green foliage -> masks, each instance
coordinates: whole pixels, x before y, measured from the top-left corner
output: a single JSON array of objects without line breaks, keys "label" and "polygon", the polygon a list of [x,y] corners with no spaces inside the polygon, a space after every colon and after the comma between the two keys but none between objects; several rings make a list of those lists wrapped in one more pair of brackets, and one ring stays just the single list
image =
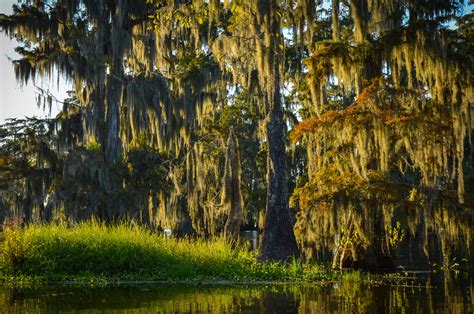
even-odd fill
[{"label": "green foliage", "polygon": [[[50,120],[35,119],[11,120],[0,127],[1,138],[0,143],[0,209],[2,218],[18,219],[23,218],[26,223],[32,221],[69,220],[78,220],[90,217],[106,220],[124,219],[126,217],[141,217],[143,223],[152,224],[156,213],[148,214],[149,195],[168,188],[166,158],[146,143],[145,139],[134,142],[128,153],[122,160],[111,167],[106,166],[103,158],[101,145],[92,140],[85,145],[71,148],[64,152],[57,144],[61,139],[62,134],[55,131],[56,126],[62,121],[62,117]],[[116,203],[118,208],[126,208],[106,215],[107,207]]]},{"label": "green foliage", "polygon": [[[23,229],[6,229],[0,262],[1,277],[11,280],[25,279],[54,280],[88,280],[92,278],[102,278],[108,280],[218,280],[245,281],[308,281],[350,278],[347,274],[330,272],[326,267],[318,265],[302,264],[297,259],[288,264],[258,262],[255,254],[242,248],[233,249],[223,238],[203,239],[185,239],[163,238],[160,234],[155,234],[136,224],[124,223],[108,227],[95,221],[90,221],[77,224],[72,227],[64,225],[31,225]],[[351,279],[357,280],[361,277],[353,274]]]},{"label": "green foliage", "polygon": [[84,146],[86,150],[88,150],[92,152],[99,152],[103,149],[102,148],[101,144],[96,142],[96,141],[93,140],[89,142]]},{"label": "green foliage", "polygon": [[392,226],[386,226],[386,230],[388,242],[391,247],[395,247],[401,243],[404,240],[405,234],[401,226],[400,222],[397,221],[395,225],[396,226],[390,227]]}]

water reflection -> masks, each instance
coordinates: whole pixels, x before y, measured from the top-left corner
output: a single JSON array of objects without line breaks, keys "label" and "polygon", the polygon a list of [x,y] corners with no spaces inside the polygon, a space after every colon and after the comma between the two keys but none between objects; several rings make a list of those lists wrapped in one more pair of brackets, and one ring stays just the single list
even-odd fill
[{"label": "water reflection", "polygon": [[445,273],[436,275],[425,275],[420,278],[400,280],[394,284],[373,285],[350,283],[332,283],[321,286],[316,285],[298,286],[246,286],[240,287],[222,286],[218,287],[206,286],[195,287],[185,286],[141,285],[92,288],[72,286],[0,287],[0,312],[19,313],[79,312],[86,313],[199,313],[207,312],[242,313],[264,312],[269,313],[317,313],[321,312],[340,313],[348,312],[383,313],[424,312],[447,313],[474,313],[473,298],[474,283],[471,276],[466,273],[460,274]]}]

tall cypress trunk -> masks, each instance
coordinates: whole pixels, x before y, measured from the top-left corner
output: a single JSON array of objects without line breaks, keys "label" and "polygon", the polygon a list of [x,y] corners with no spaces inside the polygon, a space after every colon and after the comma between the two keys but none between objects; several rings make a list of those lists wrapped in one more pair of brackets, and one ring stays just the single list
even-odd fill
[{"label": "tall cypress trunk", "polygon": [[368,13],[368,9],[367,0],[350,0],[350,6],[351,14],[353,18],[354,22],[354,40],[358,43],[366,42],[368,39],[368,19],[369,21]]},{"label": "tall cypress trunk", "polygon": [[[27,187],[24,199],[23,200],[23,218],[24,224],[29,224],[31,220],[32,212],[32,208],[31,192],[29,188],[30,187]],[[29,184],[29,183],[30,182],[26,183]]]},{"label": "tall cypress trunk", "polygon": [[[280,82],[279,65],[281,61],[281,51],[279,47],[280,29],[276,12],[277,6],[276,1],[260,0],[258,6],[260,17],[258,22],[263,23],[263,42],[261,46],[264,50],[259,54],[263,60],[259,63],[263,65],[264,73],[259,69],[260,81],[263,86],[265,107],[267,109],[266,136],[268,148],[267,165],[268,172],[267,177],[268,183],[267,200],[262,244],[260,250],[260,260],[286,261],[299,254],[289,212],[289,198],[287,182],[287,167],[285,147],[285,128],[280,90]],[[271,73],[270,78],[264,72]]]},{"label": "tall cypress trunk", "polygon": [[268,170],[267,178],[268,182],[267,200],[262,244],[260,254],[261,260],[267,260],[286,261],[293,257],[297,257],[299,254],[289,212],[289,197],[287,183],[287,167],[285,149],[285,127],[283,119],[283,114],[279,97],[279,90],[276,88],[276,97],[277,99],[272,107],[266,127],[268,150],[267,164]]},{"label": "tall cypress trunk", "polygon": [[[110,23],[106,23],[102,24],[108,31],[111,35],[109,40],[102,36],[101,45],[104,45],[104,51],[106,51],[106,45],[110,44],[108,55],[110,61],[109,65],[110,74],[106,75],[105,68],[101,72],[99,79],[104,82],[104,89],[103,93],[105,108],[105,139],[104,156],[106,165],[111,166],[120,161],[122,156],[122,143],[120,137],[120,105],[122,94],[124,73],[123,64],[123,53],[120,49],[120,45],[115,42],[118,33],[120,33],[123,27],[123,22],[124,14],[122,1],[117,2]],[[122,212],[121,206],[120,202],[117,202],[116,192],[119,188],[118,183],[115,178],[111,178],[106,185],[107,199],[106,205],[101,214],[103,219],[107,221],[111,221],[116,218],[113,214],[115,212]]]},{"label": "tall cypress trunk", "polygon": [[339,11],[340,1],[338,0],[332,0],[332,39],[335,40],[339,40],[340,38],[340,34],[339,15]]},{"label": "tall cypress trunk", "polygon": [[225,171],[223,183],[223,188],[222,201],[228,214],[228,217],[225,225],[224,232],[225,236],[231,239],[238,239],[243,216],[242,201],[240,186],[240,159],[238,149],[238,144],[233,127],[231,126],[228,139],[225,166]]},{"label": "tall cypress trunk", "polygon": [[107,164],[113,164],[121,159],[122,147],[120,137],[120,101],[122,94],[124,72],[123,65],[123,52],[120,44],[116,43],[117,38],[123,29],[124,11],[125,7],[121,0],[116,3],[115,11],[109,26],[111,34],[111,48],[109,53],[109,57],[111,61],[110,65],[110,73],[106,79],[106,91],[105,95],[106,111],[106,127],[107,133],[106,137],[105,158]]},{"label": "tall cypress trunk", "polygon": [[108,165],[113,164],[118,161],[121,155],[121,142],[119,138],[120,116],[119,107],[122,88],[122,81],[117,77],[113,75],[109,75],[107,82],[106,107],[106,125],[107,131],[105,153],[105,160]]},{"label": "tall cypress trunk", "polygon": [[97,32],[96,33],[96,45],[95,49],[98,62],[97,61],[94,65],[96,73],[94,99],[95,103],[92,105],[97,107],[98,115],[98,119],[96,129],[96,139],[101,145],[105,160],[107,143],[106,136],[106,114],[105,93],[106,89],[105,74],[105,66],[102,61],[106,58],[104,56],[106,47],[105,40],[106,25],[105,10],[105,5],[104,0],[97,0],[98,16],[96,23]]}]

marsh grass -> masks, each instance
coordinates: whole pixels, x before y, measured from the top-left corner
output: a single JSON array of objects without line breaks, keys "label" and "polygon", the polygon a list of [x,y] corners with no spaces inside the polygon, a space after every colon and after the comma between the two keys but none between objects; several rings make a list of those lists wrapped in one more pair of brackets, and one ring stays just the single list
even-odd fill
[{"label": "marsh grass", "polygon": [[242,281],[314,281],[338,279],[358,280],[362,276],[358,273],[336,273],[323,266],[310,264],[303,264],[296,260],[288,264],[274,263],[259,263],[255,254],[242,248],[234,248],[221,238],[206,239],[166,239],[142,227],[125,223],[109,226],[92,221],[78,224],[72,227],[61,225],[31,225],[24,229],[6,229],[0,260],[0,275],[4,281],[15,280],[60,281],[68,280],[85,281],[96,279],[111,281],[121,280],[174,281],[228,280],[237,282]]}]

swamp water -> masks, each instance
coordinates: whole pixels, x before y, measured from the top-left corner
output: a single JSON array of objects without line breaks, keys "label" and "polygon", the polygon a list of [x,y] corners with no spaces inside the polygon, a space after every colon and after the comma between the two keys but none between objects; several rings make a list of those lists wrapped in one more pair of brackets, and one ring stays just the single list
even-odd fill
[{"label": "swamp water", "polygon": [[410,275],[403,279],[390,279],[377,284],[346,282],[338,283],[334,282],[317,285],[260,285],[238,286],[213,286],[207,285],[195,286],[173,285],[138,285],[95,287],[63,285],[43,285],[28,287],[20,287],[0,286],[0,313],[164,313],[255,313],[319,313],[323,312],[340,313],[474,313],[474,284],[473,277],[467,273],[444,272],[436,274],[422,274]]}]

